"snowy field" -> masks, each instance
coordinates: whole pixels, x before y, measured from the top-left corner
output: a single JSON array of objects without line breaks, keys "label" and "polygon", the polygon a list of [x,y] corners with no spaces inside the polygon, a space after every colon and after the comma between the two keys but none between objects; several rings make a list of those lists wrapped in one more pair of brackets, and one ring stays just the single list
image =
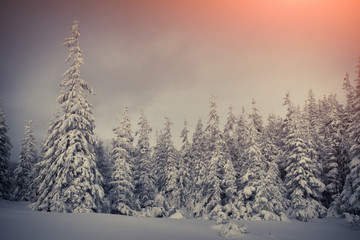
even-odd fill
[{"label": "snowy field", "polygon": [[[225,239],[219,236],[219,231],[214,228],[215,222],[196,219],[166,219],[133,217],[105,214],[66,214],[39,212],[34,212],[29,209],[26,202],[11,202],[0,199],[0,239],[5,240],[62,240],[66,239],[83,240],[108,240],[106,239],[127,240],[143,239],[150,240],[202,240]],[[359,239],[360,235],[360,230],[351,229],[347,224],[344,219],[331,218],[313,220],[307,223],[297,221],[289,222],[245,221],[238,221],[239,225],[247,224],[249,233],[241,236],[238,239],[256,240],[260,239],[307,240],[313,239],[320,240],[352,240]]]}]

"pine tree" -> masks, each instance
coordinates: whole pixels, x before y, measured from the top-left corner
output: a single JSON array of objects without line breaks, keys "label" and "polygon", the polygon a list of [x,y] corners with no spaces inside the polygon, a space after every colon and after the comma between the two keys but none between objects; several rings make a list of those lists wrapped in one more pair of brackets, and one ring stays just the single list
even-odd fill
[{"label": "pine tree", "polygon": [[94,147],[95,140],[93,132],[95,125],[91,110],[92,106],[87,99],[86,93],[94,94],[92,87],[84,80],[80,78],[80,68],[83,64],[82,51],[79,45],[80,30],[79,29],[79,22],[75,20],[72,26],[72,36],[65,39],[64,44],[69,50],[69,55],[65,62],[72,60],[72,64],[64,74],[65,79],[61,81],[62,92],[58,99],[63,111],[63,113],[55,123],[50,126],[50,131],[45,144],[51,144],[51,146],[45,146],[46,150],[39,178],[41,182],[38,189],[39,195],[36,202],[32,205],[34,209],[42,211],[61,212],[99,212],[103,206],[104,192],[102,186],[102,177],[97,168]]},{"label": "pine tree", "polygon": [[[154,171],[156,178],[156,182],[157,194],[155,197],[153,205],[149,208],[144,209],[145,211],[145,216],[165,217],[169,216],[169,212],[172,210],[170,205],[166,199],[164,193],[165,185],[166,173],[165,169],[167,164],[167,152],[164,150],[167,149],[166,145],[168,141],[164,140],[166,139],[165,134],[161,131],[156,131],[156,145],[154,149],[153,157]],[[170,130],[170,122],[167,118],[165,125],[169,125]]]},{"label": "pine tree", "polygon": [[307,107],[307,116],[309,123],[309,128],[310,134],[313,139],[313,141],[317,142],[318,141],[319,123],[319,108],[317,104],[316,103],[316,99],[312,89],[310,89],[308,94]]},{"label": "pine tree", "polygon": [[2,107],[1,102],[0,105],[0,198],[6,199],[10,199],[11,184],[9,167],[10,169],[10,151],[12,146],[10,142],[10,138],[7,135],[8,128],[5,121],[5,113]]},{"label": "pine tree", "polygon": [[149,139],[149,134],[151,133],[152,129],[149,124],[146,116],[143,110],[141,110],[141,114],[138,125],[141,127],[136,133],[138,140],[136,148],[135,165],[136,173],[134,178],[135,182],[135,195],[139,202],[141,208],[146,208],[152,206],[157,193],[156,184],[156,180],[153,173],[153,165],[151,157],[151,151]]},{"label": "pine tree", "polygon": [[205,183],[205,177],[207,174],[207,164],[205,156],[206,150],[205,137],[203,129],[203,125],[201,119],[199,119],[196,126],[192,139],[191,152],[191,158],[193,159],[194,169],[192,172],[190,168],[193,181],[194,182],[191,195],[192,197],[191,201],[189,201],[189,207],[195,217],[203,216],[203,208],[202,204],[203,198],[202,194]]},{"label": "pine tree", "polygon": [[191,144],[189,143],[188,136],[189,131],[187,128],[187,122],[185,119],[184,123],[184,127],[181,133],[182,142],[183,144],[179,152],[180,156],[178,163],[178,171],[179,173],[177,181],[178,188],[179,204],[179,208],[182,208],[186,206],[190,202],[189,200],[191,188],[191,185],[193,181],[191,178],[190,169],[194,168],[193,167],[193,162],[191,158]]},{"label": "pine tree", "polygon": [[343,88],[346,93],[346,104],[343,110],[340,114],[340,119],[342,128],[338,130],[341,132],[342,139],[341,137],[341,149],[342,153],[341,154],[342,158],[339,163],[339,167],[342,186],[345,184],[346,177],[350,171],[349,166],[351,159],[351,154],[350,149],[352,144],[352,140],[350,137],[350,133],[349,128],[351,124],[353,112],[354,102],[355,88],[350,84],[349,75],[347,72],[343,84]]},{"label": "pine tree", "polygon": [[163,142],[162,155],[164,158],[165,167],[164,172],[162,183],[160,190],[165,198],[167,200],[171,207],[175,208],[179,208],[181,204],[180,205],[180,200],[178,180],[180,176],[180,173],[178,167],[179,155],[175,148],[171,139],[171,129],[172,122],[166,117],[165,127],[163,131],[163,136],[162,140]]},{"label": "pine tree", "polygon": [[243,163],[243,153],[245,149],[245,142],[247,137],[246,135],[247,123],[246,119],[245,110],[246,109],[242,108],[242,112],[238,118],[238,120],[235,129],[235,138],[234,136],[236,150],[235,155],[236,153],[236,157],[233,161],[234,168],[237,173],[237,181],[239,181],[241,170],[241,166]]},{"label": "pine tree", "polygon": [[116,136],[113,142],[113,147],[111,151],[111,159],[113,166],[110,184],[111,186],[110,195],[111,213],[117,214],[128,215],[132,215],[136,212],[133,211],[139,207],[136,204],[134,195],[133,174],[133,151],[134,153],[133,144],[133,139],[131,131],[131,124],[130,119],[128,115],[128,110],[126,107],[123,116],[119,121],[118,126],[113,130]]},{"label": "pine tree", "polygon": [[103,177],[103,184],[102,186],[106,195],[110,194],[109,193],[109,184],[111,176],[111,166],[109,153],[107,151],[102,140],[96,137],[95,146],[96,163],[100,173]]},{"label": "pine tree", "polygon": [[154,146],[153,157],[152,157],[154,164],[154,173],[157,192],[161,193],[164,185],[165,171],[166,161],[166,157],[164,151],[165,146],[164,135],[162,131],[156,131],[156,145]]},{"label": "pine tree", "polygon": [[285,138],[286,150],[284,155],[286,164],[284,184],[288,191],[288,196],[291,202],[289,211],[290,217],[305,221],[312,218],[325,216],[326,209],[320,203],[325,186],[320,178],[321,172],[321,166],[316,160],[311,158],[308,148],[311,147],[306,139],[308,135],[304,130],[306,125],[302,122],[301,115],[298,108],[294,107],[290,100],[289,94],[287,94],[284,105],[287,105],[288,107],[284,129],[286,134]]},{"label": "pine tree", "polygon": [[265,159],[269,160],[267,161],[278,163],[282,155],[281,146],[281,127],[282,119],[273,114],[270,114],[268,118],[268,123],[266,127],[264,128],[263,141],[262,153]]},{"label": "pine tree", "polygon": [[[346,107],[345,109],[348,114],[349,115],[352,113],[353,113],[352,109],[354,106],[355,88],[351,85],[349,75],[347,72],[343,81],[343,88],[346,94]],[[348,120],[350,123],[350,116],[349,116],[348,115]]]},{"label": "pine tree", "polygon": [[253,112],[250,114],[249,115],[250,120],[252,121],[255,128],[259,133],[262,133],[263,131],[263,122],[262,117],[259,113],[259,111],[256,106],[256,102],[254,98],[253,97],[252,104],[252,108]]},{"label": "pine tree", "polygon": [[347,176],[342,194],[342,205],[341,207],[342,211],[348,212],[352,214],[360,215],[360,155],[360,57],[359,59],[359,64],[357,67],[357,76],[355,80],[355,86],[353,95],[350,100],[352,101],[349,103],[353,105],[350,108],[350,121],[348,131],[351,146],[350,149],[350,157],[351,161],[349,165],[349,172]]},{"label": "pine tree", "polygon": [[255,126],[253,121],[251,121],[247,129],[247,135],[248,137],[245,143],[245,150],[244,155],[245,163],[242,167],[245,173],[241,176],[240,182],[242,187],[239,193],[240,196],[239,201],[243,201],[244,209],[240,208],[242,217],[246,219],[275,220],[286,220],[287,218],[285,213],[287,208],[288,202],[285,197],[285,189],[280,178],[280,174],[276,162],[266,160],[263,156],[259,144],[259,133]]},{"label": "pine tree", "polygon": [[32,177],[32,170],[38,160],[37,153],[35,148],[36,142],[31,128],[32,120],[26,121],[25,130],[25,137],[21,140],[20,157],[17,167],[14,172],[15,178],[15,182],[16,186],[14,194],[15,194],[15,199],[29,201],[30,199],[30,190],[29,192],[31,182],[33,181]]},{"label": "pine tree", "polygon": [[246,153],[248,147],[249,135],[249,126],[252,126],[255,130],[255,132],[253,132],[254,144],[255,142],[258,144],[258,148],[261,149],[261,145],[263,145],[262,138],[263,133],[262,116],[260,115],[258,110],[256,106],[256,102],[253,98],[252,103],[252,110],[253,110],[251,114],[249,114],[249,122],[248,126],[245,125],[242,133],[247,138],[244,138],[242,142],[243,148],[243,152],[241,155],[241,162],[239,168],[239,173],[240,177],[244,176],[248,170],[251,160],[252,162],[251,157],[247,156]]},{"label": "pine tree", "polygon": [[324,196],[324,204],[327,208],[338,197],[342,190],[343,182],[341,175],[342,169],[344,164],[343,161],[347,158],[344,154],[342,143],[344,129],[345,125],[341,122],[340,117],[343,113],[342,106],[336,101],[336,95],[330,95],[326,100],[321,102],[321,106],[322,104],[326,110],[324,114],[321,115],[321,121],[320,128],[319,132],[323,135],[321,144],[322,148],[323,168],[323,177],[326,188],[323,194]]},{"label": "pine tree", "polygon": [[33,180],[30,185],[30,201],[32,202],[32,206],[34,207],[41,193],[39,191],[41,182],[42,183],[46,177],[47,179],[45,184],[49,184],[50,178],[47,178],[47,171],[55,160],[55,154],[57,145],[60,139],[59,136],[60,132],[59,129],[60,123],[59,121],[60,115],[59,111],[54,114],[53,119],[50,124],[47,134],[47,137],[41,145],[41,151],[39,157],[39,161],[33,166],[31,174]]},{"label": "pine tree", "polygon": [[223,206],[228,205],[233,205],[234,197],[236,189],[235,184],[235,172],[233,169],[231,158],[227,147],[219,128],[219,117],[217,113],[217,107],[215,99],[213,95],[210,102],[210,110],[208,124],[205,130],[205,135],[206,143],[208,146],[206,157],[209,165],[205,179],[205,184],[203,190],[203,201],[204,213],[211,219],[222,219],[237,215],[236,210],[232,207],[227,207],[226,210],[229,209],[234,212],[225,212]]},{"label": "pine tree", "polygon": [[233,107],[231,106],[230,105],[229,110],[227,122],[224,127],[224,139],[226,143],[229,150],[230,155],[234,163],[237,159],[236,148],[235,131],[237,120],[233,112]]}]

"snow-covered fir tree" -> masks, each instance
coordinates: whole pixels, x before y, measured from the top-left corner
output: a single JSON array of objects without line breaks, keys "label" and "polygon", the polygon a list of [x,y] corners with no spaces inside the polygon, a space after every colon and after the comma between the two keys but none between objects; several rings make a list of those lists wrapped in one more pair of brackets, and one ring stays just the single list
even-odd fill
[{"label": "snow-covered fir tree", "polygon": [[245,144],[245,150],[243,155],[244,159],[244,163],[242,166],[244,173],[240,179],[241,189],[239,192],[239,202],[243,204],[243,206],[239,205],[241,217],[247,219],[274,220],[287,220],[286,211],[288,205],[288,201],[285,197],[285,189],[281,180],[277,164],[273,161],[269,161],[263,157],[259,144],[259,140],[260,134],[256,128],[254,122],[251,120],[246,132],[247,138]]},{"label": "snow-covered fir tree", "polygon": [[31,128],[32,121],[26,121],[25,130],[25,137],[21,140],[20,157],[17,167],[14,172],[15,177],[15,181],[16,187],[14,192],[16,200],[21,200],[30,201],[30,185],[33,181],[32,177],[32,170],[37,162],[38,161],[37,157],[35,137],[34,138],[33,132]]},{"label": "snow-covered fir tree", "polygon": [[63,113],[51,127],[45,144],[52,144],[52,146],[45,146],[46,149],[39,178],[41,182],[38,189],[39,195],[36,202],[32,204],[33,209],[42,211],[61,212],[100,212],[103,206],[104,192],[102,186],[102,177],[97,168],[94,147],[95,140],[93,131],[95,127],[94,120],[91,110],[92,106],[87,99],[87,93],[94,94],[92,87],[84,80],[80,76],[80,67],[84,64],[82,56],[82,50],[79,44],[80,31],[79,28],[79,22],[75,20],[72,26],[72,36],[65,39],[64,46],[69,48],[69,55],[65,62],[71,61],[71,65],[64,74],[65,78],[61,81],[60,86],[62,90],[58,100],[62,108]]},{"label": "snow-covered fir tree", "polygon": [[108,151],[104,145],[103,141],[97,137],[95,143],[95,148],[96,162],[98,169],[100,173],[103,177],[103,184],[102,186],[107,196],[109,193],[109,183],[111,176],[111,166],[110,157]]},{"label": "snow-covered fir tree", "polygon": [[193,181],[191,178],[190,169],[193,169],[193,162],[191,158],[191,145],[188,139],[188,135],[189,131],[187,128],[187,122],[185,119],[184,123],[184,127],[181,133],[182,142],[183,144],[181,147],[179,154],[180,154],[178,164],[178,175],[177,184],[178,188],[177,193],[179,200],[179,208],[186,207],[190,203],[189,199],[191,192],[191,188]]},{"label": "snow-covered fir tree", "polygon": [[173,211],[172,208],[164,197],[163,194],[159,193],[156,195],[151,207],[144,208],[142,212],[144,216],[149,217],[158,217],[156,218],[168,217],[170,212]]},{"label": "snow-covered fir tree", "polygon": [[237,153],[235,135],[235,129],[237,124],[237,120],[233,112],[233,107],[231,106],[230,105],[229,110],[227,121],[224,127],[224,139],[228,147],[230,155],[234,163],[236,161],[237,157]]},{"label": "snow-covered fir tree", "polygon": [[249,124],[241,127],[244,127],[242,135],[245,136],[242,143],[243,150],[240,156],[241,156],[241,160],[239,168],[239,173],[240,177],[244,176],[248,170],[249,165],[252,161],[251,158],[246,155],[249,143],[248,142],[250,137],[249,134],[249,126],[251,126],[256,130],[253,134],[254,141],[253,142],[258,144],[258,149],[262,149],[263,142],[264,138],[262,137],[263,133],[263,127],[262,116],[260,115],[258,110],[256,106],[256,102],[253,98],[252,103],[252,113],[249,114]]},{"label": "snow-covered fir tree", "polygon": [[133,215],[138,208],[137,203],[135,200],[134,192],[133,177],[134,162],[133,157],[134,150],[133,145],[133,139],[131,129],[131,124],[127,107],[124,110],[123,116],[119,121],[118,126],[114,129],[115,137],[113,141],[113,147],[110,154],[111,156],[111,161],[113,164],[110,185],[111,186],[110,195],[111,213],[126,215]]},{"label": "snow-covered fir tree", "polygon": [[160,191],[168,202],[172,208],[179,208],[181,204],[180,203],[180,198],[178,180],[180,176],[178,165],[179,158],[180,158],[178,153],[173,144],[171,137],[171,128],[172,122],[167,118],[165,118],[165,127],[163,131],[162,144],[162,155],[164,158],[163,160],[165,164],[164,173],[163,179],[161,180],[162,186],[160,184]]},{"label": "snow-covered fir tree", "polygon": [[326,187],[321,180],[321,166],[317,161],[310,156],[308,148],[311,147],[306,139],[308,135],[304,130],[306,131],[306,124],[304,124],[299,109],[292,104],[290,100],[289,94],[286,95],[284,106],[285,104],[288,108],[284,128],[286,135],[284,140],[285,146],[284,162],[286,163],[284,184],[288,191],[287,193],[290,200],[289,216],[292,218],[296,218],[302,221],[306,221],[311,218],[322,217],[325,215],[326,211],[325,207],[321,205],[322,193]]},{"label": "snow-covered fir tree", "polygon": [[350,137],[350,132],[349,130],[354,112],[353,110],[354,106],[353,101],[354,101],[355,89],[351,84],[349,79],[349,75],[347,72],[343,82],[343,88],[346,94],[346,104],[341,114],[340,112],[340,118],[342,129],[338,129],[341,133],[342,137],[341,142],[342,159],[339,163],[339,167],[342,185],[346,184],[345,183],[345,179],[349,172],[349,164],[351,160],[351,153],[350,151],[352,143],[352,139]]},{"label": "snow-covered fir tree", "polygon": [[353,112],[355,92],[355,89],[350,82],[350,78],[348,73],[346,73],[345,77],[343,80],[343,90],[345,91],[346,97],[345,113],[346,117],[345,119],[348,120],[345,122],[349,124],[351,120],[351,116]]},{"label": "snow-covered fir tree", "polygon": [[349,135],[350,139],[350,157],[349,172],[346,179],[342,194],[342,205],[341,207],[342,211],[347,212],[353,214],[360,215],[360,150],[360,57],[359,59],[359,64],[357,67],[357,76],[355,80],[355,85],[353,95],[350,102],[351,106],[349,115],[350,119],[348,130]]},{"label": "snow-covered fir tree", "polygon": [[[239,115],[237,123],[235,129],[235,134],[234,138],[235,142],[236,152],[235,151],[236,156],[233,160],[233,162],[234,168],[237,173],[237,181],[239,181],[241,170],[241,166],[243,162],[243,153],[245,149],[245,142],[247,137],[246,135],[247,123],[246,119],[245,110],[243,106],[241,114]],[[239,186],[238,182],[236,186]]]},{"label": "snow-covered fir tree", "polygon": [[344,154],[342,143],[344,129],[344,125],[341,121],[340,117],[343,113],[342,107],[337,101],[335,95],[330,95],[329,97],[319,102],[325,111],[320,115],[321,121],[319,131],[321,138],[321,153],[323,161],[323,181],[325,184],[326,188],[323,194],[324,196],[324,204],[327,208],[337,198],[342,190],[343,183],[341,175],[341,169],[343,166],[343,161],[347,158]]},{"label": "snow-covered fir tree", "polygon": [[308,94],[308,98],[306,104],[306,115],[309,122],[309,128],[310,134],[314,141],[317,142],[318,138],[319,126],[319,107],[316,102],[315,94],[313,93],[312,89],[310,89]]},{"label": "snow-covered fir tree", "polygon": [[[60,132],[59,129],[60,123],[59,121],[60,115],[59,111],[54,114],[53,119],[49,125],[49,128],[47,132],[47,137],[41,145],[41,150],[38,162],[33,166],[31,174],[33,179],[30,185],[30,200],[34,205],[41,193],[39,191],[40,185],[44,180],[47,177],[46,172],[54,161],[55,159],[55,154],[59,140],[60,140],[59,136]],[[52,179],[48,178],[46,181],[50,181]]]},{"label": "snow-covered fir tree", "polygon": [[[235,207],[235,193],[236,189],[235,185],[236,177],[231,158],[226,143],[223,138],[223,136],[219,128],[219,117],[217,111],[216,99],[213,95],[210,102],[210,110],[208,124],[205,130],[205,141],[208,146],[206,156],[208,163],[208,169],[205,178],[205,184],[202,190],[203,199],[202,203],[203,207],[203,216],[212,219],[226,218],[237,215],[237,210]],[[222,206],[227,206],[226,209]]]},{"label": "snow-covered fir tree", "polygon": [[154,167],[154,174],[156,186],[158,192],[161,193],[163,188],[164,183],[165,173],[166,157],[164,154],[164,144],[165,142],[163,141],[164,135],[161,129],[159,132],[157,129],[155,133],[156,137],[156,144],[154,147],[152,159],[153,159]]},{"label": "snow-covered fir tree", "polygon": [[9,199],[10,199],[11,186],[10,171],[9,172],[10,165],[9,160],[10,162],[10,151],[12,146],[10,142],[10,139],[7,134],[8,128],[5,121],[5,113],[2,107],[1,102],[0,104],[0,198]]},{"label": "snow-covered fir tree", "polygon": [[191,148],[191,158],[193,162],[194,166],[193,172],[190,168],[191,173],[191,177],[193,180],[193,186],[191,190],[191,199],[189,203],[188,207],[195,217],[201,216],[203,211],[202,201],[203,201],[202,193],[205,183],[205,177],[207,174],[207,162],[205,156],[207,144],[206,146],[205,142],[205,138],[202,121],[199,119],[196,126],[195,130],[193,134]]},{"label": "snow-covered fir tree", "polygon": [[148,208],[152,207],[157,193],[156,182],[153,171],[153,164],[151,156],[151,152],[149,136],[152,130],[150,126],[146,116],[143,110],[141,110],[141,114],[138,125],[141,127],[136,133],[138,140],[136,148],[135,160],[135,172],[134,176],[135,188],[135,195],[139,202],[141,208]]},{"label": "snow-covered fir tree", "polygon": [[274,114],[270,114],[268,117],[268,123],[266,127],[264,129],[263,138],[263,142],[262,153],[264,158],[269,161],[272,162],[278,163],[282,155],[281,146],[281,131],[282,119]]},{"label": "snow-covered fir tree", "polygon": [[263,123],[262,116],[260,114],[258,109],[257,108],[256,103],[257,103],[253,97],[252,104],[252,112],[250,115],[249,113],[249,117],[253,123],[254,126],[256,130],[260,133],[264,132],[263,131]]}]

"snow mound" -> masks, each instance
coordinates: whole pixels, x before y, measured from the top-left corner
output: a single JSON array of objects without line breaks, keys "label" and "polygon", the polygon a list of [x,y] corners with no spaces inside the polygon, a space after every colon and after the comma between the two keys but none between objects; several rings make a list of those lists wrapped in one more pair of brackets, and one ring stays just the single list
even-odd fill
[{"label": "snow mound", "polygon": [[344,215],[348,224],[352,227],[358,229],[360,229],[360,216],[351,214],[346,212],[345,211]]},{"label": "snow mound", "polygon": [[184,215],[181,211],[177,210],[176,212],[169,216],[169,218],[174,219],[183,219],[184,217]]},{"label": "snow mound", "polygon": [[264,239],[270,239],[268,240],[273,239],[278,239],[273,233],[269,232],[265,233],[260,236],[264,237]]},{"label": "snow mound", "polygon": [[227,223],[222,225],[220,229],[220,236],[226,238],[236,238],[241,236],[244,234],[248,233],[248,227],[245,223],[243,226],[239,227],[235,222],[231,221],[230,221]]}]

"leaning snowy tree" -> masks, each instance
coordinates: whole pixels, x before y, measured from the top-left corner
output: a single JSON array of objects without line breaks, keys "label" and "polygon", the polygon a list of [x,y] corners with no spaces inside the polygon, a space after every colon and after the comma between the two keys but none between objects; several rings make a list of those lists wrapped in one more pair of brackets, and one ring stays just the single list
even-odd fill
[{"label": "leaning snowy tree", "polygon": [[30,199],[30,185],[32,181],[32,170],[34,166],[37,162],[37,153],[35,148],[36,142],[31,127],[32,121],[26,121],[25,130],[25,135],[21,142],[20,155],[20,159],[17,167],[14,172],[15,176],[15,182],[16,186],[14,194],[15,194],[15,199],[29,201]]},{"label": "leaning snowy tree", "polygon": [[5,114],[3,110],[1,103],[0,106],[0,198],[9,199],[10,197],[10,193],[11,185],[9,168],[10,166],[9,162],[10,156],[10,150],[12,146],[9,138],[7,135],[8,128],[5,122]]},{"label": "leaning snowy tree", "polygon": [[57,138],[53,141],[44,141],[54,145],[48,148],[48,152],[52,152],[52,156],[48,156],[43,159],[43,167],[40,173],[39,179],[41,179],[38,190],[39,195],[36,202],[32,204],[33,210],[57,212],[101,212],[104,199],[104,189],[101,187],[103,179],[96,165],[96,158],[94,148],[95,141],[93,131],[95,127],[94,120],[91,110],[92,106],[87,99],[87,93],[94,94],[92,87],[84,80],[80,78],[80,67],[84,64],[82,56],[82,51],[79,45],[80,30],[79,29],[79,22],[75,20],[72,26],[72,36],[65,39],[64,44],[69,50],[69,55],[65,62],[73,61],[71,65],[64,74],[65,78],[61,81],[60,86],[62,90],[58,100],[62,107],[63,113],[52,127],[54,131],[49,134],[48,138]]}]

